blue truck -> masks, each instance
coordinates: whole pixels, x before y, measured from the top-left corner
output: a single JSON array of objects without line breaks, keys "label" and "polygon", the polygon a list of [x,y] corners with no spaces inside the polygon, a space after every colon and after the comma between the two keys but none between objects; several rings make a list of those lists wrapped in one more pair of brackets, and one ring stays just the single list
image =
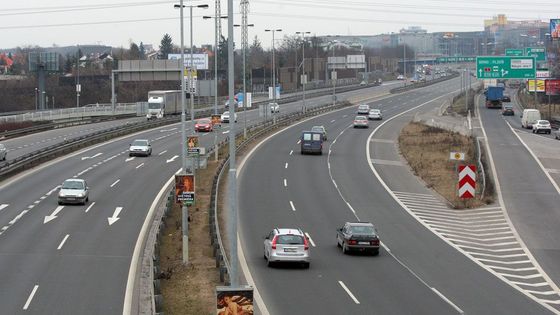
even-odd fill
[{"label": "blue truck", "polygon": [[504,90],[504,86],[497,85],[499,86],[490,86],[488,87],[486,93],[485,91],[486,97],[486,107],[489,108],[496,108],[500,109],[502,106],[503,94]]}]

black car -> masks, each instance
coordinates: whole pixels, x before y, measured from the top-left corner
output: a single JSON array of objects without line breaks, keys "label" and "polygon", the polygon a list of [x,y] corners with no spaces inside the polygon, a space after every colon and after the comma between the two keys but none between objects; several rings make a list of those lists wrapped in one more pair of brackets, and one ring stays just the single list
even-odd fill
[{"label": "black car", "polygon": [[511,99],[509,95],[505,94],[504,94],[502,98],[502,101],[505,102],[511,102]]},{"label": "black car", "polygon": [[368,252],[374,255],[378,255],[379,251],[380,241],[376,229],[372,223],[368,222],[346,222],[343,227],[337,230],[337,246],[341,247],[344,254],[346,254],[350,251],[357,251]]}]

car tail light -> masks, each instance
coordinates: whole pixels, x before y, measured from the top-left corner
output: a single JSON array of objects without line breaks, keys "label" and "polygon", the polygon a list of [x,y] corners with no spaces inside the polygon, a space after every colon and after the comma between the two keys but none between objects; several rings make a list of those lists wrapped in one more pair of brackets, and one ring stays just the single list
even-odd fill
[{"label": "car tail light", "polygon": [[355,240],[350,240],[347,242],[351,245],[356,245],[357,243],[357,241]]},{"label": "car tail light", "polygon": [[278,236],[275,236],[272,241],[271,246],[271,248],[275,250],[276,249],[276,245]]},{"label": "car tail light", "polygon": [[308,250],[309,248],[309,243],[307,237],[304,237],[304,250]]},{"label": "car tail light", "polygon": [[379,240],[378,239],[376,240],[371,241],[371,245],[379,245]]}]

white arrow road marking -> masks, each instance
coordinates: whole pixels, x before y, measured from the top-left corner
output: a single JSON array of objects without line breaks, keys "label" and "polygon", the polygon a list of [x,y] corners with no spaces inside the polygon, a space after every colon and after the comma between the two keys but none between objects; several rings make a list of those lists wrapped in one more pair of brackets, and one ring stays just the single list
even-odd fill
[{"label": "white arrow road marking", "polygon": [[0,211],[9,206],[9,204],[1,204],[0,207]]},{"label": "white arrow road marking", "polygon": [[39,286],[40,285],[35,285],[33,289],[24,306],[23,305],[23,310],[27,310]]},{"label": "white arrow road marking", "polygon": [[83,160],[92,159],[99,156],[103,154],[104,153],[98,153],[92,156],[87,156],[81,157],[82,162]]},{"label": "white arrow road marking", "polygon": [[87,213],[95,204],[95,202],[93,202],[86,208],[85,212]]},{"label": "white arrow road marking", "polygon": [[137,169],[138,169],[144,166],[144,163],[139,164],[136,168]]},{"label": "white arrow road marking", "polygon": [[63,246],[68,238],[69,238],[69,234],[67,234],[63,239],[57,249],[58,250],[60,250]]},{"label": "white arrow road marking", "polygon": [[307,238],[313,247],[317,247],[316,246],[314,242],[308,233],[306,232],[305,234]]},{"label": "white arrow road marking", "polygon": [[120,179],[117,180],[109,186],[111,187],[111,188],[115,186],[116,184],[120,182]]},{"label": "white arrow road marking", "polygon": [[342,281],[338,281],[339,284],[346,292],[352,299],[355,303],[356,304],[360,304],[360,303],[352,293]]},{"label": "white arrow road marking", "polygon": [[47,216],[45,216],[44,220],[44,224],[45,224],[57,218],[57,214],[65,207],[63,206],[58,206],[52,213],[51,215]]},{"label": "white arrow road marking", "polygon": [[176,155],[174,156],[170,159],[166,160],[166,164],[167,163],[173,162],[180,156]]},{"label": "white arrow road marking", "polygon": [[111,225],[120,219],[118,216],[119,215],[123,208],[124,207],[116,207],[115,212],[114,210],[113,216],[108,218],[108,222],[110,226]]},{"label": "white arrow road marking", "polygon": [[158,154],[160,156],[168,152],[166,151],[168,150],[165,150],[161,152]]},{"label": "white arrow road marking", "polygon": [[126,159],[125,162],[127,162],[131,161],[135,159],[135,157],[130,157]]}]

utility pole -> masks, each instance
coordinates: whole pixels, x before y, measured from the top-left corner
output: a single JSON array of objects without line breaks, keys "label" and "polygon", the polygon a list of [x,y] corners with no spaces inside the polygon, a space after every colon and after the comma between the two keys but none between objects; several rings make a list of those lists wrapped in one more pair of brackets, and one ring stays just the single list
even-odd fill
[{"label": "utility pole", "polygon": [[248,48],[248,20],[249,0],[241,0],[242,21],[241,30],[242,53],[243,63],[243,114],[244,126],[243,133],[245,139],[247,136],[247,124],[246,113],[247,101],[246,78],[246,52]]},{"label": "utility pole", "polygon": [[[305,64],[305,45],[306,43],[305,38],[305,34],[310,34],[310,32],[296,32],[296,34],[301,34],[302,36],[303,41],[302,56],[302,78],[301,78],[303,93],[303,113],[307,113],[306,100],[306,90],[307,78]],[[297,89],[297,76],[296,78],[296,91]],[[297,52],[297,47],[296,50]],[[296,73],[298,72],[297,70]]]},{"label": "utility pole", "polygon": [[80,101],[79,101],[81,89],[80,80],[80,75],[79,71],[80,65],[80,50],[79,45],[76,46],[78,47],[77,54],[77,60],[76,64],[77,72],[76,91],[76,107],[79,107]]}]

